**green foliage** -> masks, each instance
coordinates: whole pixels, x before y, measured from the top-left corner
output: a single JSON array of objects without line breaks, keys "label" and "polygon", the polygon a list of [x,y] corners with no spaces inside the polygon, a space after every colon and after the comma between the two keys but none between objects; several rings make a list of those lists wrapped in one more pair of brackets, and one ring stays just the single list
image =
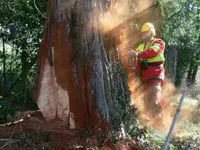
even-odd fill
[{"label": "green foliage", "polygon": [[12,119],[13,113],[14,115],[14,110],[12,109],[13,107],[11,101],[1,101],[0,106],[0,122],[1,124],[6,122],[7,121],[11,121]]},{"label": "green foliage", "polygon": [[150,147],[152,148],[155,147],[158,149],[162,149],[162,147],[164,144],[166,136],[164,133],[158,130],[154,130],[150,131],[146,136],[146,140],[145,138],[146,142],[145,143]]},{"label": "green foliage", "polygon": [[[0,69],[0,81],[1,85],[0,90],[0,95],[4,97],[9,97],[11,98],[5,101],[0,101],[0,105],[4,107],[1,108],[8,110],[11,112],[7,114],[11,115],[15,110],[34,109],[37,107],[33,101],[36,71],[36,66],[37,54],[42,36],[43,25],[45,20],[37,10],[34,4],[34,0],[24,1],[26,0],[8,0],[6,1],[0,1],[0,12],[1,16],[0,25],[0,60],[1,64]],[[47,0],[43,1],[36,1],[36,4],[39,10],[44,13],[46,10]],[[0,115],[4,115],[5,112],[1,111]],[[8,120],[6,116],[3,120]]]},{"label": "green foliage", "polygon": [[[162,7],[164,11],[164,15],[162,19],[162,30],[161,28],[162,37],[166,43],[166,50],[173,48],[176,51],[178,55],[177,62],[173,62],[178,65],[176,72],[175,71],[176,77],[176,85],[180,85],[182,81],[186,75],[190,76],[189,71],[189,64],[195,59],[196,55],[199,55],[200,49],[199,50],[200,44],[199,39],[200,35],[199,24],[200,26],[200,21],[199,17],[200,7],[198,0],[179,0],[175,1],[163,0],[158,0],[162,3],[161,7]],[[168,51],[167,51],[165,55],[170,55]],[[172,57],[174,56],[170,56],[168,57]]]},{"label": "green foliage", "polygon": [[138,141],[146,140],[145,139],[148,132],[147,128],[142,126],[139,122],[137,118],[138,114],[138,112],[136,108],[131,108],[130,105],[131,102],[130,97],[130,91],[128,85],[127,75],[121,62],[115,54],[111,54],[109,70],[110,74],[110,80],[114,81],[115,82],[111,82],[112,98],[112,103],[109,104],[110,110],[111,126],[113,130],[113,136],[111,136],[116,138],[112,138],[113,143],[117,142],[118,137],[120,138],[124,136],[127,138],[132,138]]},{"label": "green foliage", "polygon": [[[180,136],[181,137],[172,136],[172,138],[170,141],[168,148],[170,150],[185,150],[192,149],[199,150],[200,146],[200,139],[198,134],[199,128],[197,131],[193,132],[191,126],[190,129],[189,133],[186,134],[188,135]],[[146,136],[144,139],[140,139],[140,142],[145,146],[149,148],[147,149],[157,149],[159,150],[163,148],[164,146],[167,134],[162,132],[163,131],[155,130],[150,130],[147,134],[146,132]],[[181,133],[184,132],[184,129],[182,129]],[[195,125],[196,127],[197,129],[199,125]]]},{"label": "green foliage", "polygon": [[145,127],[142,126],[139,122],[138,120],[136,123],[131,125],[130,128],[130,130],[129,135],[132,136],[130,137],[139,141],[144,141],[146,139],[149,132],[149,130]]},{"label": "green foliage", "polygon": [[186,136],[173,139],[172,143],[177,146],[175,147],[181,150],[186,150],[191,149],[200,150],[200,140],[199,135],[195,134],[195,135]]}]

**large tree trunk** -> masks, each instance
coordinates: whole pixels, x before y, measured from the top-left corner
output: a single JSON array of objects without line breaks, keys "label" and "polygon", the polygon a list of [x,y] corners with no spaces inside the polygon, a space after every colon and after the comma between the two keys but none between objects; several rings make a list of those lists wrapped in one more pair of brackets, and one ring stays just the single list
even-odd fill
[{"label": "large tree trunk", "polygon": [[[47,121],[50,121],[59,118],[65,121],[74,120],[76,128],[88,127],[96,127],[101,125],[103,120],[109,121],[108,99],[111,98],[111,94],[109,80],[107,55],[105,51],[103,42],[99,28],[99,17],[101,9],[105,6],[106,2],[102,0],[81,0],[77,1],[73,0],[68,1],[60,0],[49,0],[49,9],[44,31],[43,40],[42,40],[38,58],[39,69],[38,74],[37,103]],[[69,122],[69,129],[71,125]]]},{"label": "large tree trunk", "polygon": [[[118,17],[113,20],[121,21],[116,24],[110,20],[111,24],[114,24],[113,28],[106,32],[100,26],[100,19],[102,12],[108,9],[110,5],[114,9],[109,12],[110,18],[116,17],[117,10],[117,6],[120,7],[124,5],[128,9],[129,5],[126,0],[118,1],[119,5],[114,5],[115,0],[68,0],[49,0],[48,16],[46,21],[43,38],[40,49],[38,59],[38,82],[36,99],[38,105],[47,121],[53,120],[57,118],[68,122],[69,128],[84,128],[88,127],[97,128],[103,128],[108,127],[108,121],[114,131],[119,131],[121,125],[125,125],[126,132],[132,132],[134,122],[136,118],[136,113],[130,110],[130,93],[126,74],[123,65],[127,68],[127,57],[123,56],[126,51],[130,51],[131,47],[135,47],[139,36],[134,32],[134,37],[130,24],[131,20],[126,13],[130,11],[124,9],[123,13],[126,17],[120,20],[123,15],[117,13]],[[134,19],[136,23],[137,18],[144,18],[154,7],[154,0],[148,3],[144,0],[145,6],[140,8],[141,3],[137,3],[138,8],[134,15],[138,16]],[[140,22],[145,22],[149,19],[147,17]],[[159,12],[159,7],[152,14]],[[106,45],[106,51],[104,47]]]}]

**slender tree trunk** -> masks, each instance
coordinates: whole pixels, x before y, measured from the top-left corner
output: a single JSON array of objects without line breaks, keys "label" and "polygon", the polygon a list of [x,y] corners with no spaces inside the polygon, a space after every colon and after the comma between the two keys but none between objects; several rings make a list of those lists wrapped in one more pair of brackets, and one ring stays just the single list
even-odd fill
[{"label": "slender tree trunk", "polygon": [[[194,66],[193,73],[191,78],[191,82],[194,83],[195,83],[196,77],[198,70],[198,66],[197,62]],[[196,56],[196,60],[200,60],[200,53],[197,53]]]},{"label": "slender tree trunk", "polygon": [[190,63],[190,64],[187,76],[187,81],[189,85],[191,85],[195,83],[196,77],[198,70],[198,64],[196,63],[195,65],[195,61],[196,60],[199,60],[200,58],[200,53],[197,53],[195,56],[195,60],[194,60],[193,58],[191,62]]},{"label": "slender tree trunk", "polygon": [[191,83],[191,79],[193,72],[194,64],[194,60],[192,58],[192,61],[190,63],[188,72],[187,77],[187,84],[190,85]]},{"label": "slender tree trunk", "polygon": [[176,80],[177,70],[177,50],[175,46],[170,46],[172,47],[168,47],[166,53],[166,65],[165,63],[166,67],[166,70],[167,76],[171,79],[174,84]]},{"label": "slender tree trunk", "polygon": [[27,90],[26,92],[27,88],[27,84],[28,70],[29,72],[28,67],[29,67],[28,63],[29,65],[27,58],[28,60],[29,53],[28,55],[27,51],[23,50],[20,57],[22,66],[21,78],[21,82],[23,86],[21,87],[23,92],[22,95],[23,93],[23,99],[24,97],[23,101],[24,99],[24,103],[25,105]]},{"label": "slender tree trunk", "polygon": [[6,55],[5,42],[4,35],[2,38],[3,52],[3,83],[2,90],[5,95],[5,93],[7,88],[6,75]]}]

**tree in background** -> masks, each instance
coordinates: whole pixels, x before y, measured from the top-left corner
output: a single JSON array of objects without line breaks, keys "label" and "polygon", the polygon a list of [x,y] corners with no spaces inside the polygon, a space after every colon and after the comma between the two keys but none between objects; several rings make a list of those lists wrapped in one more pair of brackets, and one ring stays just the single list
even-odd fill
[{"label": "tree in background", "polygon": [[199,48],[200,44],[199,39],[200,32],[199,31],[199,2],[195,1],[188,0],[186,1],[180,0],[176,1],[161,1],[164,15],[163,20],[163,24],[161,32],[163,37],[166,42],[166,47],[167,51],[166,53],[167,59],[166,64],[167,72],[177,86],[181,85],[182,81],[185,81],[187,75],[187,80],[189,84],[195,83],[196,76],[198,68],[198,64],[194,63],[199,59],[199,54],[200,50]]}]

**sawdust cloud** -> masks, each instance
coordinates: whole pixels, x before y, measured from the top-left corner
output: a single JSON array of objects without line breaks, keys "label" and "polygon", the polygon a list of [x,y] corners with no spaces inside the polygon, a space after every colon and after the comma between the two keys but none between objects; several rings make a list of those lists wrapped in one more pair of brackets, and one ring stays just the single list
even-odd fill
[{"label": "sawdust cloud", "polygon": [[[111,31],[121,25],[132,17],[143,11],[152,5],[155,1],[153,0],[145,0],[137,1],[136,3],[130,4],[127,0],[121,0],[111,4],[110,10],[101,15],[100,20],[100,26],[102,30],[103,33],[105,34]],[[165,83],[163,87],[162,94],[161,105],[163,109],[164,118],[163,121],[163,126],[160,127],[160,130],[167,131],[165,132],[169,131],[176,109],[178,105],[178,102],[171,103],[172,98],[177,91],[177,90],[173,84],[169,79],[165,79]],[[144,117],[148,115],[143,106],[143,102],[144,92],[140,86],[141,84],[139,79],[135,77],[133,72],[129,72],[128,77],[129,86],[131,93],[131,105],[133,105],[138,109],[140,113],[139,118],[140,122],[144,125],[148,125],[154,128],[153,124],[157,123],[152,120],[145,120]],[[130,39],[130,36],[129,36],[131,28],[128,27],[127,28],[125,24],[124,27],[118,28],[117,34],[114,35],[119,37],[116,38],[119,38],[121,42],[117,45],[117,48],[120,49],[120,57],[125,67],[130,67],[131,66],[127,60],[129,57],[130,53],[130,49],[129,45],[132,41],[136,41],[139,39]],[[134,11],[130,9],[132,5],[137,6],[136,7]]]}]

